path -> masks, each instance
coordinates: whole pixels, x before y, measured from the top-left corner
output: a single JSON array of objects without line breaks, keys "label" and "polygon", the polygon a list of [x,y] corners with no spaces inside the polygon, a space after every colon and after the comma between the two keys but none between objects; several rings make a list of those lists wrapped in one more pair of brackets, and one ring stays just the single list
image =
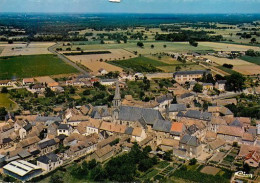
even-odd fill
[{"label": "path", "polygon": [[89,73],[83,69],[81,68],[73,62],[67,58],[67,57],[60,53],[55,50],[55,47],[60,43],[56,43],[56,44],[48,48],[48,52],[49,51],[54,54],[56,55],[62,60],[75,68],[85,75],[87,76],[91,76],[90,73]]}]

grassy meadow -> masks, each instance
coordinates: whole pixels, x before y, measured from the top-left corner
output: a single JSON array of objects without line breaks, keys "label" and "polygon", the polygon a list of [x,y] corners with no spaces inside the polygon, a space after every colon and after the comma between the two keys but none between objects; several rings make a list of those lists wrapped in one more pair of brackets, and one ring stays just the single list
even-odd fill
[{"label": "grassy meadow", "polygon": [[43,76],[54,75],[63,74],[76,73],[79,71],[67,64],[61,60],[56,56],[52,55],[29,55],[27,56],[2,57],[0,59],[0,79],[24,78],[28,77]]},{"label": "grassy meadow", "polygon": [[244,56],[239,59],[241,59],[245,61],[259,65],[260,65],[260,57],[254,57],[248,56]]},{"label": "grassy meadow", "polygon": [[4,107],[8,110],[11,110],[17,107],[17,105],[12,101],[10,99],[8,94],[0,94],[0,107]]}]

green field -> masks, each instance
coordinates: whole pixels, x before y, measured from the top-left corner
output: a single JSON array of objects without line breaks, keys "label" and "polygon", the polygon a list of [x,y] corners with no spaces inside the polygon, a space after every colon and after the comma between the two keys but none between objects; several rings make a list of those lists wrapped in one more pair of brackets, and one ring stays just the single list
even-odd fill
[{"label": "green field", "polygon": [[126,70],[129,69],[130,69],[136,72],[159,72],[163,70],[161,70],[156,67],[163,66],[169,66],[169,64],[165,63],[155,60],[145,57],[138,57],[134,58],[120,61],[112,61],[108,63],[121,67]]},{"label": "green field", "polygon": [[7,94],[0,94],[0,107],[5,107],[6,109],[11,110],[17,107],[17,106],[14,102],[9,99],[9,95]]},{"label": "green field", "polygon": [[76,73],[79,71],[67,64],[61,60],[56,56],[52,55],[30,55],[28,56],[27,56],[4,57],[0,58],[0,79],[24,78],[28,77],[43,76],[54,75],[63,74]]},{"label": "green field", "polygon": [[225,72],[231,74],[237,73],[237,72],[231,69],[227,68],[223,66],[217,66],[218,69],[220,69]]},{"label": "green field", "polygon": [[254,63],[255,64],[260,65],[260,57],[254,57],[248,56],[244,56],[239,58],[248,62]]}]

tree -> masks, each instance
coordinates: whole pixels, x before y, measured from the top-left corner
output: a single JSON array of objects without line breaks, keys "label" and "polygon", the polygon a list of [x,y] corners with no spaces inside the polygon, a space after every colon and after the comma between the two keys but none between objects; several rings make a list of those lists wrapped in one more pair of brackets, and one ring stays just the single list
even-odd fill
[{"label": "tree", "polygon": [[83,93],[83,95],[88,96],[86,95],[90,95],[90,90],[84,90]]},{"label": "tree", "polygon": [[168,47],[166,46],[168,45],[163,45],[164,48]]},{"label": "tree", "polygon": [[143,42],[139,42],[141,41],[137,42],[137,46],[143,48],[144,46]]},{"label": "tree", "polygon": [[77,51],[81,51],[81,48],[79,47],[76,48]]},{"label": "tree", "polygon": [[178,65],[175,69],[175,71],[180,71],[181,69],[180,65],[179,67]]},{"label": "tree", "polygon": [[7,112],[5,108],[4,107],[0,107],[0,120],[3,120],[1,121],[5,120],[5,116],[7,115]]},{"label": "tree", "polygon": [[45,90],[45,97],[54,97],[55,95],[55,94],[48,86]]},{"label": "tree", "polygon": [[189,41],[189,44],[192,46],[197,47],[198,46],[198,42],[195,42],[193,39]]},{"label": "tree", "polygon": [[13,44],[13,40],[8,40],[8,44]]},{"label": "tree", "polygon": [[64,181],[63,182],[63,177],[61,175],[57,174],[53,174],[50,179],[49,182],[50,183],[63,183]]},{"label": "tree", "polygon": [[197,163],[197,159],[193,158],[192,158],[189,163],[189,165],[195,165]]},{"label": "tree", "polygon": [[154,47],[153,43],[151,46],[152,50]]},{"label": "tree", "polygon": [[256,38],[252,38],[251,41],[251,43],[255,43],[256,42]]},{"label": "tree", "polygon": [[100,42],[100,44],[105,44],[104,40],[102,39]]},{"label": "tree", "polygon": [[237,92],[238,91],[242,91],[244,87],[245,81],[246,80],[244,76],[239,73],[234,73],[227,77],[227,81],[226,84],[227,88],[229,91],[233,91]]},{"label": "tree", "polygon": [[196,83],[193,88],[193,91],[199,93],[201,93],[203,89],[203,86],[200,84]]},{"label": "tree", "polygon": [[3,87],[1,91],[1,93],[8,93],[8,91],[7,87]]},{"label": "tree", "polygon": [[250,167],[247,163],[244,163],[243,167],[243,171],[247,173],[248,174],[249,173],[251,168]]}]

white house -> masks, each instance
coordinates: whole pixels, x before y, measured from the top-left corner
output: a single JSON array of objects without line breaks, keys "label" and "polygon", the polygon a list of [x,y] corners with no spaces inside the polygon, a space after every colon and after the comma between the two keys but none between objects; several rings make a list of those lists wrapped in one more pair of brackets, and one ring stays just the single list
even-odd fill
[{"label": "white house", "polygon": [[12,86],[12,82],[9,80],[0,80],[0,87],[7,87]]},{"label": "white house", "polygon": [[71,126],[67,124],[60,124],[57,129],[57,134],[58,136],[62,134],[68,136],[72,133],[73,130]]},{"label": "white house", "polygon": [[105,86],[111,86],[115,84],[118,80],[116,79],[102,79],[100,80],[100,84],[101,84]]},{"label": "white house", "polygon": [[62,165],[63,164],[63,160],[60,157],[53,153],[51,153],[46,155],[45,155],[38,158],[37,161],[37,166],[41,168],[45,171],[48,172]]}]

